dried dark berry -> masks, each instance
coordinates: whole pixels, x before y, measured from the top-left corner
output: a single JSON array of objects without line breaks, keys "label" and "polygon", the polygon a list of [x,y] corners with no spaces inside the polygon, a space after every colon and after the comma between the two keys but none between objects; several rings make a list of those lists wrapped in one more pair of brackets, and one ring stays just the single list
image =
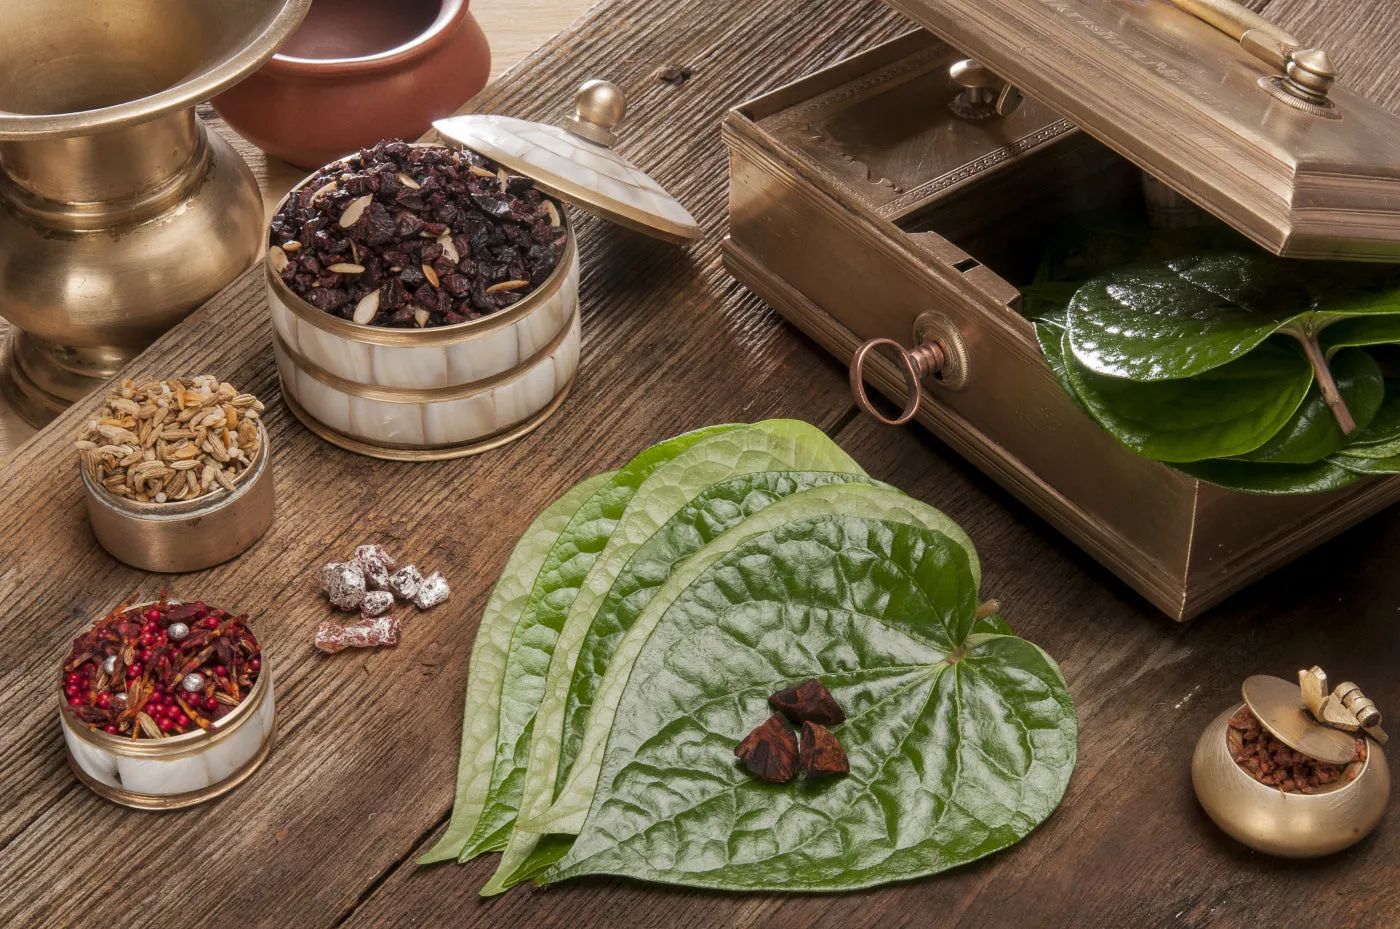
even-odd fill
[{"label": "dried dark berry", "polygon": [[802,725],[800,743],[800,767],[804,777],[810,780],[835,775],[849,774],[849,764],[847,756],[836,736],[822,726],[806,720]]},{"label": "dried dark berry", "polygon": [[798,764],[798,742],[796,734],[780,714],[774,714],[764,723],[756,728],[739,743],[734,754],[743,761],[748,771],[761,780],[771,783],[786,783],[795,776]]},{"label": "dried dark berry", "polygon": [[[279,276],[298,295],[324,311],[347,319],[361,299],[378,290],[381,309],[372,325],[404,327],[448,325],[500,310],[521,300],[550,276],[564,253],[568,234],[550,220],[559,216],[558,204],[546,200],[527,177],[508,174],[502,191],[496,165],[476,153],[386,141],[328,166],[304,184],[271,220],[269,245],[300,244]],[[508,280],[526,280],[530,287],[487,295],[486,287]],[[363,266],[361,274],[335,274],[323,269],[341,262]],[[444,285],[425,290],[425,264]],[[410,307],[410,303],[428,313],[426,323]],[[349,208],[360,212],[343,227]],[[368,196],[368,205],[352,206]],[[455,253],[443,245],[450,238]]]},{"label": "dried dark berry", "polygon": [[785,714],[795,723],[810,721],[825,725],[836,725],[845,721],[846,716],[829,691],[817,678],[811,678],[799,685],[779,691],[769,698],[769,705]]}]

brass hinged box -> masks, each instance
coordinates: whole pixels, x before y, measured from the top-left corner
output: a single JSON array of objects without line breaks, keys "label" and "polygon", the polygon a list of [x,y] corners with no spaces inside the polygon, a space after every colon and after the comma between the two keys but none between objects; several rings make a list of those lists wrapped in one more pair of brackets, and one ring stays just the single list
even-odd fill
[{"label": "brass hinged box", "polygon": [[[1326,57],[1250,20],[1231,32],[1233,5],[1221,0],[895,0],[893,4],[942,37],[918,30],[737,107],[722,128],[731,156],[730,231],[723,254],[730,272],[830,352],[848,360],[865,341],[885,337],[911,349],[937,334],[955,362],[925,381],[917,419],[1170,616],[1184,621],[1400,497],[1400,478],[1370,478],[1334,492],[1290,497],[1255,496],[1220,489],[1125,449],[1090,419],[1058,385],[1020,308],[1019,286],[1028,283],[1054,226],[1069,215],[1154,197],[1169,210],[1183,195],[1274,253],[1292,257],[1400,260],[1400,122],[1314,72],[1327,70]],[[865,379],[899,404],[908,394],[905,371],[888,357],[868,356]],[[1290,73],[1308,84],[1298,106],[1282,83]],[[967,119],[969,102],[987,110]]]}]

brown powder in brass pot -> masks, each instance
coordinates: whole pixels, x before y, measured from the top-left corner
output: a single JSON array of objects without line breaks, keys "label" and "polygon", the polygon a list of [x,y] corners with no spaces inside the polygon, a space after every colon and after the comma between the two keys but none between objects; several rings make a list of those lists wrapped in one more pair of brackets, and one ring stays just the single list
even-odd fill
[{"label": "brown powder in brass pot", "polygon": [[1266,730],[1247,705],[1233,715],[1228,722],[1227,741],[1230,755],[1241,769],[1264,785],[1277,788],[1282,792],[1307,794],[1322,792],[1354,779],[1363,767],[1367,757],[1366,738],[1356,737],[1356,753],[1351,763],[1342,765],[1332,764],[1313,759],[1294,750]]}]

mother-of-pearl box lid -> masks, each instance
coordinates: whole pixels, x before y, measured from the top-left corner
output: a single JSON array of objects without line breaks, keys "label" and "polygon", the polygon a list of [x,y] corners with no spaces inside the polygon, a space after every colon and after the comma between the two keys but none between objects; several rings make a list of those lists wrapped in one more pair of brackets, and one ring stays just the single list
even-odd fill
[{"label": "mother-of-pearl box lid", "polygon": [[613,222],[658,238],[682,244],[699,237],[699,227],[689,211],[649,176],[610,148],[615,139],[612,131],[625,112],[626,104],[620,89],[606,81],[589,81],[581,87],[575,99],[576,114],[559,127],[499,115],[475,114],[452,117],[434,122],[434,128],[445,141],[468,148],[519,174],[530,177],[540,189]]}]

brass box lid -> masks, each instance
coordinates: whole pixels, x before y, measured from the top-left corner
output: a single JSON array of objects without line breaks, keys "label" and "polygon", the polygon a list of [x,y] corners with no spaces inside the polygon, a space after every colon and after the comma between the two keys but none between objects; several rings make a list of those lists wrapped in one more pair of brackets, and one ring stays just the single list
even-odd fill
[{"label": "brass box lid", "polygon": [[[890,5],[937,34],[1021,90],[1072,120],[1096,138],[1274,253],[1291,257],[1400,260],[1400,121],[1343,86],[1333,86],[1300,66],[1326,64],[1326,56],[1228,0],[885,0]],[[1322,92],[1312,103],[1290,91],[1287,71],[1303,80],[1299,92]]]}]

